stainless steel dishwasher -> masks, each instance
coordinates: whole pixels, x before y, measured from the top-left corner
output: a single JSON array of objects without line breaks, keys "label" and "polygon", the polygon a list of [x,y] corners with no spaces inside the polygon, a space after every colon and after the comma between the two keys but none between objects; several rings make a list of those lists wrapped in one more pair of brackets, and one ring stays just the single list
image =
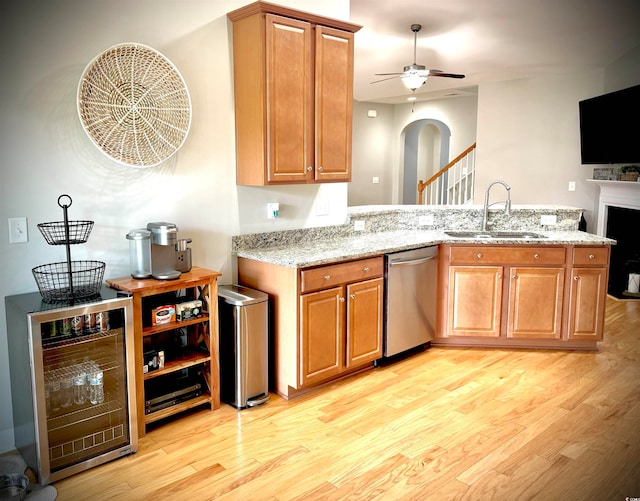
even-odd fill
[{"label": "stainless steel dishwasher", "polygon": [[411,349],[428,344],[434,338],[435,332],[437,295],[438,246],[431,246],[422,248],[385,255],[385,311],[384,346],[383,353],[384,357],[391,357]]}]

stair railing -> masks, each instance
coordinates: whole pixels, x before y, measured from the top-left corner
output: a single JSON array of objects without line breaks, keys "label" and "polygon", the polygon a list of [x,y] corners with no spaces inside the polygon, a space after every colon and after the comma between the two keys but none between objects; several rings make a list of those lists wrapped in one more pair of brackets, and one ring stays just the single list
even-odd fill
[{"label": "stair railing", "polygon": [[425,182],[421,180],[418,183],[418,203],[429,205],[461,205],[473,202],[475,174],[475,155],[476,143],[474,143]]}]

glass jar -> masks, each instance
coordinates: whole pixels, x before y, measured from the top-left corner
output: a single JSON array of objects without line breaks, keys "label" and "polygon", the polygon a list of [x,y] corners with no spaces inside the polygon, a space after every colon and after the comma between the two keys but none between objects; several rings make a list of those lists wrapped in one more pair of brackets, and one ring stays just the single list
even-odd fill
[{"label": "glass jar", "polygon": [[48,419],[51,415],[51,390],[52,386],[51,382],[49,378],[48,377],[45,381],[45,400],[46,412],[46,416]]},{"label": "glass jar", "polygon": [[60,379],[60,403],[61,407],[66,408],[71,406],[73,402],[73,378],[72,374],[65,371],[62,371]]},{"label": "glass jar", "polygon": [[50,395],[50,411],[55,412],[60,409],[61,401],[61,390],[60,379],[56,373],[52,373],[49,381]]}]

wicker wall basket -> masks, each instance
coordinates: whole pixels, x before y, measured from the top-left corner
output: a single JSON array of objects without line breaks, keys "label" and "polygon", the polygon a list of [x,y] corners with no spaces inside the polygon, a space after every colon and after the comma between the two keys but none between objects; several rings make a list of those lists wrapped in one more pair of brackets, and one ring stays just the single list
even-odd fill
[{"label": "wicker wall basket", "polygon": [[78,86],[78,112],[83,128],[93,143],[106,155],[121,164],[137,167],[150,167],[160,164],[178,151],[188,135],[192,113],[190,97],[185,82],[176,67],[158,51],[144,45],[135,43],[124,43],[112,47],[96,57],[84,70]]}]

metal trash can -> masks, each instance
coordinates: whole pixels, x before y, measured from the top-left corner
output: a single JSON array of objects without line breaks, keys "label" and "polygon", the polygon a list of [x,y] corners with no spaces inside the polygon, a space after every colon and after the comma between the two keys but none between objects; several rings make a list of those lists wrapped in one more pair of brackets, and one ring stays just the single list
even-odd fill
[{"label": "metal trash can", "polygon": [[256,406],[269,401],[268,380],[268,295],[260,291],[237,285],[222,285],[218,287],[220,384],[221,400],[239,409]]}]

